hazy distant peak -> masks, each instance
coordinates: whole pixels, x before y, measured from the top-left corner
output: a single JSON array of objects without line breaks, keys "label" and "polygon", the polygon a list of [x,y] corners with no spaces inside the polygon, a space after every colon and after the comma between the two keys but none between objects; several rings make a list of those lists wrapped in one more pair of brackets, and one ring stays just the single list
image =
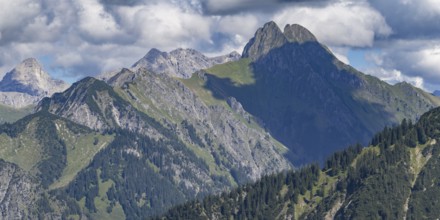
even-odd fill
[{"label": "hazy distant peak", "polygon": [[221,56],[211,58],[206,56],[202,53],[194,49],[187,49],[179,48],[172,51],[168,53],[167,52],[163,52],[157,49],[153,48],[141,59],[132,66],[133,70],[137,70],[143,68],[155,73],[163,73],[173,77],[182,78],[190,78],[193,73],[199,70],[209,68],[215,65],[237,60],[241,57],[237,52],[233,52],[229,54]]},{"label": "hazy distant peak", "polygon": [[[11,104],[12,102],[6,100],[14,99],[8,96],[16,97],[16,93],[22,93],[26,94],[30,96],[40,97],[49,96],[56,92],[60,92],[67,89],[68,85],[65,82],[51,78],[47,71],[46,73],[38,61],[34,58],[28,58],[23,61],[19,64],[16,67],[6,74],[0,82],[0,92],[8,92],[4,94],[5,98],[0,99],[0,103],[11,105],[14,107],[22,107],[22,105],[36,104],[24,102],[19,106],[15,104]],[[35,99],[33,98],[28,102],[34,102],[39,98]]]}]

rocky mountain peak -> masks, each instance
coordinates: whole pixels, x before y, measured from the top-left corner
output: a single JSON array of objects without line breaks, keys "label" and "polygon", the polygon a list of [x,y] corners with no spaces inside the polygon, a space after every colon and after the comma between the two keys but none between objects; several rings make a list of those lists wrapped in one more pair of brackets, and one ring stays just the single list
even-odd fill
[{"label": "rocky mountain peak", "polygon": [[268,53],[271,49],[279,47],[283,45],[289,41],[280,29],[275,22],[272,21],[267,23],[261,28],[257,30],[254,36],[245,47],[243,52],[242,57],[247,58],[256,59],[263,55]]},{"label": "rocky mountain peak", "polygon": [[5,75],[3,79],[0,83],[0,91],[13,91],[22,92],[30,94],[34,94],[39,92],[39,88],[34,88],[39,84],[41,84],[50,79],[50,76],[43,70],[41,66],[35,58],[28,58],[23,61],[12,70]]},{"label": "rocky mountain peak", "polygon": [[293,25],[287,24],[284,29],[284,34],[289,41],[292,42],[302,43],[309,42],[317,42],[317,40],[316,38],[309,30],[302,26],[297,24],[291,24]]},{"label": "rocky mountain peak", "polygon": [[[155,48],[153,48],[142,58],[144,59],[153,61],[159,57],[160,57],[167,53],[165,53]],[[132,66],[136,66],[137,63],[136,63]],[[142,60],[141,58],[140,62]]]},{"label": "rocky mountain peak", "polygon": [[[0,103],[16,107],[22,107],[31,104],[35,104],[36,100],[46,96],[49,96],[56,92],[60,92],[68,88],[68,84],[60,80],[53,79],[42,67],[38,61],[34,58],[27,58],[19,64],[16,67],[6,74],[0,82]],[[17,95],[24,96],[28,97],[22,100],[25,100],[17,103],[16,99]]]},{"label": "rocky mountain peak", "polygon": [[251,58],[253,61],[266,54],[272,49],[280,47],[285,44],[290,42],[293,43],[297,43],[301,44],[307,42],[317,42],[316,37],[308,30],[304,27],[298,24],[286,25],[283,33],[280,29],[275,22],[272,21],[267,23],[261,28],[257,30],[254,36],[245,47],[243,53],[242,57],[247,58]]},{"label": "rocky mountain peak", "polygon": [[55,92],[61,91],[67,88],[68,85],[62,81],[53,79],[50,76],[47,72],[45,72],[39,63],[34,57],[26,59],[5,75],[2,81],[0,81],[0,91],[5,92],[18,92],[25,93],[36,96],[41,95],[50,95]]}]

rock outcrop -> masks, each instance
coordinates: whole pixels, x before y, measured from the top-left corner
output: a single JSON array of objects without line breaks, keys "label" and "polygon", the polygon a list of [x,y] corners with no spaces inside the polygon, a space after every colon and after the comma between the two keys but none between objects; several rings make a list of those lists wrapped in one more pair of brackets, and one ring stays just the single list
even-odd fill
[{"label": "rock outcrop", "polygon": [[302,44],[308,42],[317,42],[316,37],[308,30],[302,26],[297,24],[291,24],[286,25],[283,33],[274,21],[270,22],[266,23],[263,27],[258,29],[254,36],[248,43],[245,47],[243,53],[242,57],[251,59],[256,60],[262,56],[267,54],[271,50],[282,46],[289,42],[294,43]]},{"label": "rock outcrop", "polygon": [[173,77],[182,78],[190,78],[193,73],[199,70],[209,68],[215,65],[237,60],[241,57],[237,52],[233,52],[229,54],[221,56],[211,58],[204,55],[198,51],[191,49],[177,49],[170,52],[162,52],[158,50],[153,48],[141,59],[132,66],[133,69],[136,70],[143,68],[155,73],[165,73]]},{"label": "rock outcrop", "polygon": [[29,176],[21,169],[17,165],[6,162],[0,159],[0,219],[30,219],[38,217],[34,216],[30,212],[34,206],[39,196],[38,188],[38,184],[35,179]]}]

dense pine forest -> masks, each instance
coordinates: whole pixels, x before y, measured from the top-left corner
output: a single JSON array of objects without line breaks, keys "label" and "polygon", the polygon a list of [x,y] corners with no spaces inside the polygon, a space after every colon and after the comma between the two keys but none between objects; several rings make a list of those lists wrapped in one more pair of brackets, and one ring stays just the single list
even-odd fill
[{"label": "dense pine forest", "polygon": [[440,217],[439,202],[440,170],[439,166],[440,146],[436,141],[440,136],[440,107],[423,115],[416,124],[404,119],[400,125],[391,128],[387,127],[381,132],[375,135],[369,146],[365,147],[358,145],[352,146],[343,151],[333,154],[324,164],[322,168],[315,164],[304,167],[298,170],[265,177],[255,183],[240,187],[228,193],[207,197],[202,200],[196,200],[174,208],[165,215],[156,219],[322,219],[326,218],[345,219],[434,219]]}]

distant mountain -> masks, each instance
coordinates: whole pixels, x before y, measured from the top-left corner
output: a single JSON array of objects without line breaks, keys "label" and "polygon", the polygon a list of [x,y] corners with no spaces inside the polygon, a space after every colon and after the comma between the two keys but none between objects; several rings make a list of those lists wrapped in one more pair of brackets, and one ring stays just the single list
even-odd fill
[{"label": "distant mountain", "polygon": [[165,215],[159,219],[318,219],[437,219],[440,215],[439,204],[440,164],[440,108],[436,108],[422,116],[419,122],[414,125],[404,120],[400,126],[385,129],[373,138],[369,147],[354,146],[332,155],[324,164],[324,168],[320,169],[318,165],[310,165],[299,170],[265,177],[255,183],[240,187],[232,192],[208,197],[201,201],[194,201],[172,209]]},{"label": "distant mountain", "polygon": [[33,57],[25,60],[14,68],[14,69],[7,73],[0,82],[0,104],[1,104],[16,108],[20,108],[38,103],[43,97],[51,96],[54,93],[63,91],[68,88],[68,84],[60,80],[56,80],[50,77],[50,75],[44,71],[40,64]]},{"label": "distant mountain", "polygon": [[289,148],[293,155],[290,160],[298,165],[314,161],[322,161],[328,155],[344,146],[358,142],[366,144],[373,134],[387,125],[398,124],[404,117],[415,121],[425,112],[440,104],[440,99],[407,83],[400,83],[392,86],[372,76],[366,75],[341,62],[305,28],[299,25],[287,25],[283,33],[274,22],[269,22],[257,31],[255,35],[244,48],[243,55],[239,61],[218,65],[194,75],[187,81],[200,86],[194,90],[201,93],[212,94],[215,99],[226,100],[232,96],[241,103],[245,111],[256,117],[273,136]]},{"label": "distant mountain", "polygon": [[440,91],[439,90],[435,90],[433,93],[433,95],[439,97],[440,95]]},{"label": "distant mountain", "polygon": [[168,53],[166,52],[162,52],[156,49],[152,49],[141,59],[132,66],[133,69],[136,70],[140,68],[144,68],[152,72],[159,73],[166,73],[173,77],[184,78],[190,78],[193,73],[199,70],[209,68],[215,65],[238,60],[241,56],[237,52],[233,52],[229,54],[221,56],[215,57],[210,58],[197,51],[193,49],[183,49],[179,48]]}]

